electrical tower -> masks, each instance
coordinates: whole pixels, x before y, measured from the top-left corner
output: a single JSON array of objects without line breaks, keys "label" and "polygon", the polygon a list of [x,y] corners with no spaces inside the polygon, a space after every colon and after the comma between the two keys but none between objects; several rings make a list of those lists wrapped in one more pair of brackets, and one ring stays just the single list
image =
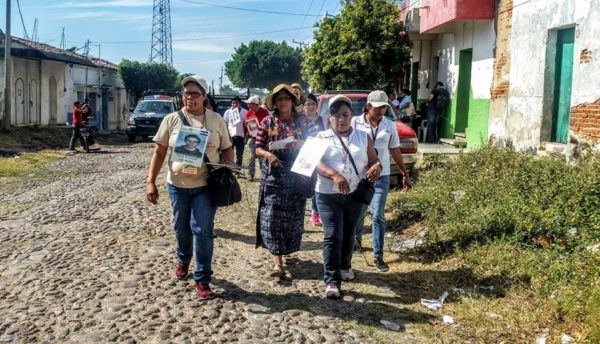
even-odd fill
[{"label": "electrical tower", "polygon": [[171,65],[173,64],[172,57],[172,40],[171,29],[170,6],[170,0],[154,0],[153,11],[152,41],[150,61],[160,63]]}]

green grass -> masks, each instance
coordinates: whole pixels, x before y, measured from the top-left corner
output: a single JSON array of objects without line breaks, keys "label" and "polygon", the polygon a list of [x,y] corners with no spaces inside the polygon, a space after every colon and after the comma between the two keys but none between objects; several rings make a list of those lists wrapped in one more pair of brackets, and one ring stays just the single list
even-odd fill
[{"label": "green grass", "polygon": [[53,151],[43,151],[35,153],[25,153],[15,158],[11,157],[0,157],[0,177],[12,177],[27,176],[31,174],[35,174],[40,172],[39,170],[43,165],[57,161],[65,157],[64,153]]},{"label": "green grass", "polygon": [[[396,193],[389,201],[390,224],[398,228],[409,228],[418,224],[426,227],[426,246],[409,253],[440,266],[458,264],[471,270],[476,281],[487,281],[495,286],[494,298],[454,295],[455,302],[445,310],[456,314],[460,320],[461,327],[444,327],[438,330],[425,329],[429,336],[442,336],[447,340],[473,340],[477,342],[503,341],[514,342],[535,342],[535,334],[548,327],[550,332],[549,341],[556,342],[564,332],[574,337],[580,342],[600,342],[600,255],[586,248],[600,242],[600,156],[589,153],[574,164],[551,158],[537,158],[510,150],[501,150],[485,147],[468,155],[460,156],[456,161],[434,161],[418,172],[418,180],[410,193]],[[501,320],[492,320],[485,315],[490,312],[502,314]]]}]

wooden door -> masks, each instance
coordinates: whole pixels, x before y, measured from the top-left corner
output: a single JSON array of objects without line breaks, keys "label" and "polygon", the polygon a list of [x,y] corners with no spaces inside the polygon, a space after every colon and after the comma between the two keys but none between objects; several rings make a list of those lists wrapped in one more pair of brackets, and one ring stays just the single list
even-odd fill
[{"label": "wooden door", "polygon": [[14,125],[22,125],[26,124],[25,119],[25,90],[24,83],[23,79],[18,78],[15,83],[15,120]]}]

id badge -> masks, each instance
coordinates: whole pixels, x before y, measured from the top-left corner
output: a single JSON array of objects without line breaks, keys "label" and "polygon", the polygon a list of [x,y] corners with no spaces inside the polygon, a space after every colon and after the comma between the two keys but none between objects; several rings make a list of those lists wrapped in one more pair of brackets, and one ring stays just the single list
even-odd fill
[{"label": "id badge", "polygon": [[186,165],[182,170],[182,174],[188,176],[197,176],[199,173],[199,168],[194,166],[188,165]]}]

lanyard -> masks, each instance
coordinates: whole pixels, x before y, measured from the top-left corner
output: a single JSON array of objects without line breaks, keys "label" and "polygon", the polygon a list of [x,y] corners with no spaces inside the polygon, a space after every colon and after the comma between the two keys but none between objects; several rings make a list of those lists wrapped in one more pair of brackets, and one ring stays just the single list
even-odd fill
[{"label": "lanyard", "polygon": [[374,132],[373,129],[373,127],[367,118],[367,117],[366,113],[364,116],[365,120],[369,125],[370,130],[372,135],[373,142],[374,144],[377,138],[377,136],[381,123],[381,121]]}]

